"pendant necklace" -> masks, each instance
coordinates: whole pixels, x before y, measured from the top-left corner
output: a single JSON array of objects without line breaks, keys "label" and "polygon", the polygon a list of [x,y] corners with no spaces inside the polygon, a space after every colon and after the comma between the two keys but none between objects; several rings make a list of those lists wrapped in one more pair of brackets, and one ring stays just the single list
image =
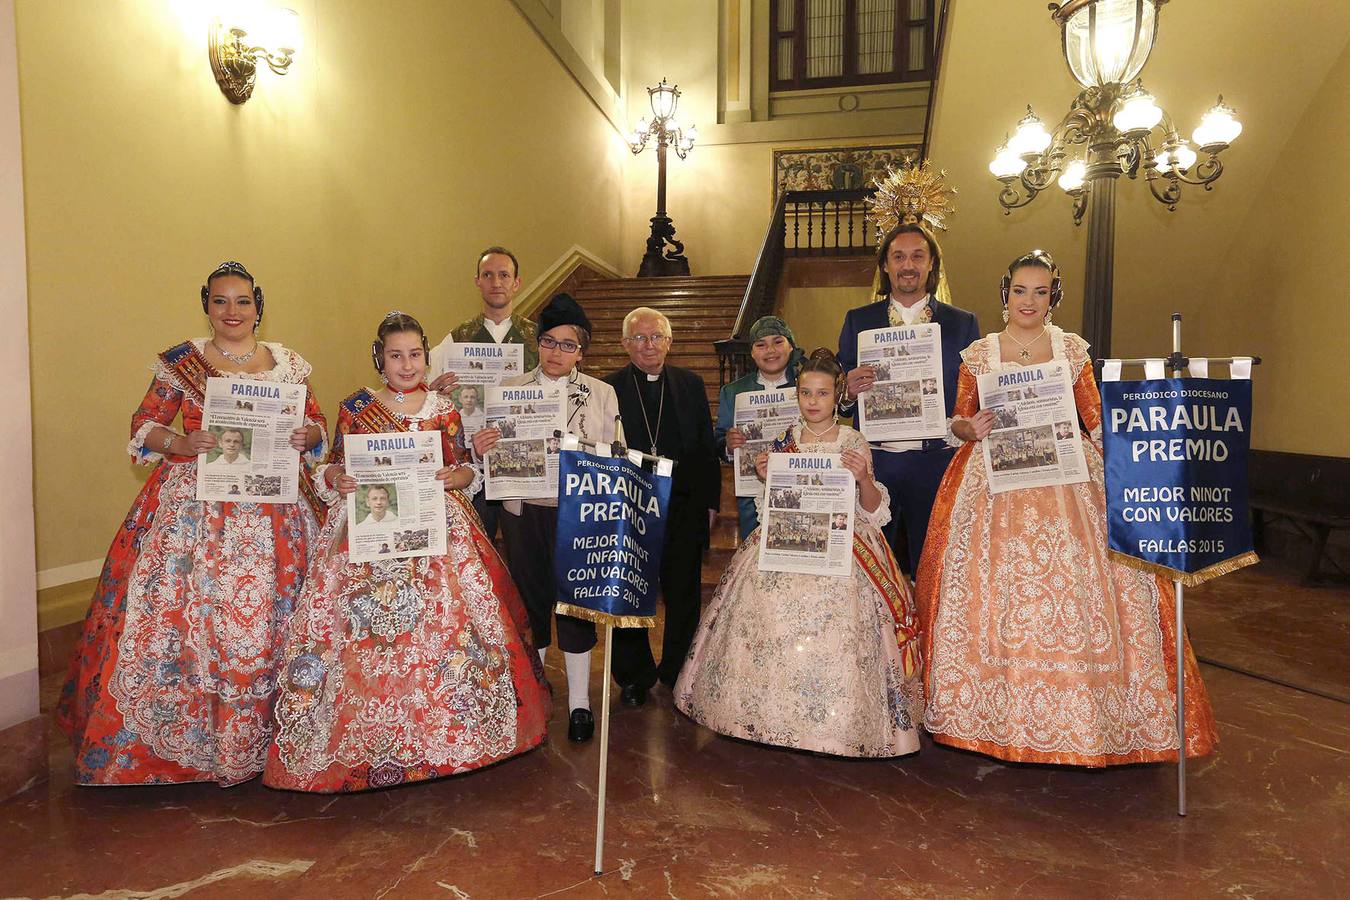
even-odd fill
[{"label": "pendant necklace", "polygon": [[799,419],[799,423],[805,431],[815,437],[817,442],[822,443],[826,443],[820,439],[838,426],[836,422],[832,422],[828,427],[821,431],[817,431],[810,426],[804,419]]},{"label": "pendant necklace", "polygon": [[417,386],[409,389],[405,392],[404,390],[393,389],[395,401],[401,404],[405,402],[408,394],[413,393],[422,389],[422,385],[417,385]]},{"label": "pendant necklace", "polygon": [[1046,330],[1043,326],[1041,333],[1035,338],[1028,342],[1023,342],[1019,340],[1006,329],[1003,333],[1006,336],[1021,348],[1019,357],[1024,360],[1030,358],[1030,347],[1035,345],[1040,339],[1046,335]]},{"label": "pendant necklace", "polygon": [[649,439],[650,453],[654,455],[658,454],[657,443],[661,429],[665,398],[664,384],[660,385],[660,399],[658,407],[658,413],[655,433],[653,434],[650,422],[647,413],[645,403],[642,398],[641,388],[634,373],[630,372],[639,401],[640,408],[642,412],[644,423]]},{"label": "pendant necklace", "polygon": [[237,355],[222,348],[213,340],[209,343],[224,357],[237,365],[245,365],[253,358],[257,351],[259,344],[255,341],[254,347],[246,353]]}]

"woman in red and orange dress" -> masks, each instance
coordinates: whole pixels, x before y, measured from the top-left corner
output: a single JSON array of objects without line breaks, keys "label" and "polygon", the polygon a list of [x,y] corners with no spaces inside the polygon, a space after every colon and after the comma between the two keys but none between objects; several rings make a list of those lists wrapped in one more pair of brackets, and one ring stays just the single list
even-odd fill
[{"label": "woman in red and orange dress", "polygon": [[[276,709],[276,731],[263,782],[277,788],[324,793],[357,791],[422,781],[476,769],[530,750],[544,739],[551,698],[539,657],[531,645],[527,613],[514,585],[471,506],[470,497],[482,482],[465,449],[459,415],[450,399],[424,389],[428,350],[422,327],[410,316],[392,312],[381,322],[372,352],[385,387],[359,390],[342,402],[330,459],[315,472],[319,493],[332,505],[288,632]],[[343,470],[345,435],[439,430],[446,464],[436,475],[443,482],[448,538],[446,555],[361,563],[349,561],[346,498],[358,483]]]},{"label": "woman in red and orange dress", "polygon": [[[1011,761],[1096,767],[1177,759],[1178,741],[1174,717],[1176,664],[1173,596],[1170,582],[1110,557],[1107,550],[1100,403],[1087,342],[1050,324],[1050,310],[1061,297],[1058,270],[1048,255],[1036,250],[1012,262],[1003,284],[1006,330],[978,340],[963,352],[952,433],[963,442],[942,480],[926,541],[917,593],[923,626],[926,700],[925,726],[936,742]],[[1023,488],[992,495],[978,445],[993,429],[993,412],[979,410],[976,376],[1062,359],[1070,365],[1089,478],[1078,484]],[[1185,742],[1187,757],[1209,755],[1216,742],[1214,717],[1189,643],[1185,652],[1187,710]]]},{"label": "woman in red and orange dress", "polygon": [[[108,554],[58,706],[57,718],[74,743],[75,782],[91,786],[210,781],[229,787],[261,773],[271,735],[271,710],[284,626],[302,589],[308,543],[319,532],[315,511],[304,499],[294,504],[197,501],[197,456],[216,446],[217,437],[201,429],[206,377],[227,375],[266,382],[307,383],[310,364],[282,345],[254,338],[263,313],[263,293],[243,265],[227,261],[210,274],[200,293],[213,337],[186,342],[159,354],[148,393],[132,418],[129,452],[137,462],[155,467],[123,523]],[[310,461],[321,457],[327,424],[311,392],[307,392],[303,426],[291,435],[291,445]],[[170,427],[181,412],[183,432]]]}]

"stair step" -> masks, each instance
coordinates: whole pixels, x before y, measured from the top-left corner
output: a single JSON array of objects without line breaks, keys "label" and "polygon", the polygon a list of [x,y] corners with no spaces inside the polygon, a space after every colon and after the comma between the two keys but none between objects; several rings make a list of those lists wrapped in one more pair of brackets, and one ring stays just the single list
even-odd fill
[{"label": "stair step", "polygon": [[[738,297],[735,302],[713,303],[701,300],[696,303],[667,304],[663,303],[658,307],[665,315],[673,320],[698,315],[719,315],[735,317],[741,305]],[[583,304],[588,316],[594,320],[615,320],[619,322],[636,306],[640,305],[631,300],[611,303],[598,303],[582,298],[578,298]]]},{"label": "stair step", "polygon": [[631,289],[641,289],[657,291],[692,287],[715,286],[731,284],[745,285],[750,281],[750,275],[706,275],[704,276],[683,276],[656,278],[599,278],[583,282],[581,287],[585,288],[600,285],[620,286]]},{"label": "stair step", "polygon": [[[657,308],[671,320],[675,340],[668,358],[671,364],[697,373],[705,383],[710,417],[715,418],[720,384],[720,368],[712,342],[730,337],[750,278],[743,275],[600,279],[584,282],[572,291],[592,321],[592,344],[585,360],[585,371],[600,378],[627,365],[630,360],[620,341],[623,318],[638,305]],[[720,524],[715,538],[720,552],[735,546],[734,500],[723,505],[733,511],[730,524]]]}]

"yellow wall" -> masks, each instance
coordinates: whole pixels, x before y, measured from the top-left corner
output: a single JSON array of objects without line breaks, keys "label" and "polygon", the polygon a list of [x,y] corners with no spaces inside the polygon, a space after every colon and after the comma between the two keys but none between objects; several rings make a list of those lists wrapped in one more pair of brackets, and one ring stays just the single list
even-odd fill
[{"label": "yellow wall", "polygon": [[808,353],[819,347],[827,347],[836,351],[845,313],[849,310],[873,301],[877,298],[871,294],[870,284],[856,287],[792,287],[784,292],[778,315],[788,322],[794,333],[798,347]]},{"label": "yellow wall", "polygon": [[304,51],[285,78],[263,72],[253,100],[234,108],[218,90],[209,69],[200,4],[191,0],[19,0],[16,13],[20,64],[35,424],[38,568],[48,570],[102,557],[143,476],[124,456],[128,420],[148,382],[147,367],[156,351],[207,330],[196,296],[202,277],[224,257],[249,264],[268,294],[263,336],[295,347],[315,365],[314,389],[331,417],[341,396],[372,379],[367,347],[381,314],[394,307],[419,315],[435,340],[477,306],[471,279],[476,251],[492,242],[517,249],[527,281],[575,243],[606,259],[618,260],[622,145],[615,132],[508,0],[390,0],[376,4],[295,0],[305,37]]},{"label": "yellow wall", "polygon": [[1280,162],[1254,198],[1257,214],[1239,231],[1219,278],[1207,298],[1232,308],[1230,345],[1264,357],[1255,374],[1254,446],[1266,449],[1341,456],[1350,455],[1350,422],[1340,413],[1345,403],[1337,396],[1350,382],[1343,367],[1350,358],[1350,303],[1346,300],[1344,262],[1350,255],[1350,230],[1345,223],[1345,201],[1350,195],[1350,51],[1345,50],[1312,100],[1279,156]]}]

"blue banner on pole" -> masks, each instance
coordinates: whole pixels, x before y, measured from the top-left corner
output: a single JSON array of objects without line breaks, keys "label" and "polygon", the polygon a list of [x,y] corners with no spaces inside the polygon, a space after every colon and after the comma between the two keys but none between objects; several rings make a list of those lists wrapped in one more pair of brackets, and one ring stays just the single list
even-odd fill
[{"label": "blue banner on pole", "polygon": [[559,586],[558,612],[621,627],[651,627],[655,620],[661,562],[672,481],[671,476],[653,473],[623,457],[602,457],[575,450],[563,450],[559,462],[559,508],[555,563],[556,582]]},{"label": "blue banner on pole", "polygon": [[1251,420],[1252,381],[1197,378],[1102,382],[1106,504],[1110,549],[1191,586],[1257,561],[1248,514],[1248,456]]}]

